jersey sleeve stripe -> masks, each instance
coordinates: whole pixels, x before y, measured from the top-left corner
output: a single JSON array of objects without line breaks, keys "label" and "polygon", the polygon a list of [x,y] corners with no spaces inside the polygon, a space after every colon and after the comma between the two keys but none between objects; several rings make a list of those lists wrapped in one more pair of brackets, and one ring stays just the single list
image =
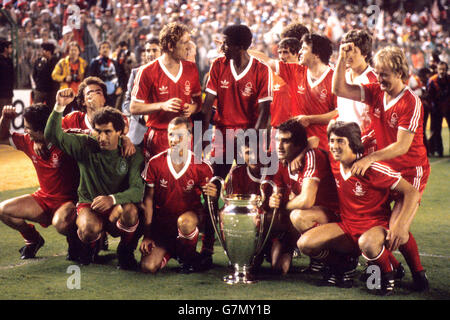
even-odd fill
[{"label": "jersey sleeve stripe", "polygon": [[143,67],[141,68],[139,68],[134,81],[133,86],[132,92],[131,94],[132,100],[139,101],[140,103],[140,100],[136,100],[135,97],[136,97],[139,90],[139,85],[141,76],[144,69]]},{"label": "jersey sleeve stripe", "polygon": [[205,91],[213,95],[217,96],[217,92],[209,88],[205,88],[207,89]]},{"label": "jersey sleeve stripe", "polygon": [[419,121],[421,113],[421,104],[419,99],[417,95],[413,94],[410,89],[410,91],[412,95],[415,99],[415,104],[413,118],[411,119],[411,123],[408,129],[413,132],[417,132],[416,131],[419,125]]},{"label": "jersey sleeve stripe", "polygon": [[316,163],[315,153],[313,151],[309,151],[306,153],[307,161],[307,167],[304,174],[304,178],[312,178],[315,171],[315,167]]}]

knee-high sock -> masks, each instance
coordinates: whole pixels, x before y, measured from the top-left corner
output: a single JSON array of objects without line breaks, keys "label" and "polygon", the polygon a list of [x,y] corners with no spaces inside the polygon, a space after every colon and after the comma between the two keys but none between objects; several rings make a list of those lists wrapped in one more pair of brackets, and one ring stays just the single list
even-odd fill
[{"label": "knee-high sock", "polygon": [[21,232],[21,234],[25,241],[26,245],[28,245],[36,243],[38,240],[40,235],[38,231],[36,230],[34,225],[32,224],[27,224],[28,228],[28,230]]},{"label": "knee-high sock", "polygon": [[133,237],[137,229],[139,224],[139,219],[135,225],[128,227],[124,226],[119,219],[116,223],[116,227],[119,229],[121,238],[121,241],[124,241],[124,243],[130,243],[133,239]]},{"label": "knee-high sock", "polygon": [[195,228],[195,230],[189,234],[185,234],[179,229],[178,228],[177,247],[177,255],[183,260],[188,259],[196,250],[197,241],[198,241],[199,232],[198,228]]},{"label": "knee-high sock", "polygon": [[393,269],[392,265],[390,261],[390,255],[391,255],[390,251],[385,248],[385,246],[384,245],[381,251],[376,258],[369,258],[363,254],[362,255],[365,259],[374,264],[380,267],[382,273],[388,273],[393,271]]},{"label": "knee-high sock", "polygon": [[422,265],[421,264],[418,247],[416,242],[412,234],[410,232],[409,234],[409,238],[407,242],[399,247],[399,251],[401,252],[405,259],[408,265],[411,270],[411,272],[418,272],[423,270],[424,269]]}]

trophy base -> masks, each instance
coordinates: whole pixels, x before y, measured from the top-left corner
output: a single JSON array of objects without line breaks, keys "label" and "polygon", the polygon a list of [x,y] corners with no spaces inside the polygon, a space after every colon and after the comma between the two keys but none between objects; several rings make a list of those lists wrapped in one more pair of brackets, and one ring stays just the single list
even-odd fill
[{"label": "trophy base", "polygon": [[228,275],[224,277],[223,276],[223,281],[228,284],[232,285],[233,284],[237,284],[241,283],[246,284],[252,284],[257,282],[257,281],[254,275],[250,273],[246,272],[247,273],[241,272],[236,272],[236,273]]}]

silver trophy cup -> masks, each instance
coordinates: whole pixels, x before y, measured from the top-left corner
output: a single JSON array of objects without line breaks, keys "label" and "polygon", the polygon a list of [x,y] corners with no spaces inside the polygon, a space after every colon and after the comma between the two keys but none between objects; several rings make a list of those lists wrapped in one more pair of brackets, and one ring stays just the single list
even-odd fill
[{"label": "silver trophy cup", "polygon": [[213,177],[209,182],[220,181],[222,187],[221,189],[220,196],[224,203],[224,207],[216,214],[213,204],[209,196],[207,198],[210,216],[212,220],[215,231],[228,259],[234,268],[234,273],[226,276],[222,279],[228,284],[245,283],[252,283],[256,282],[252,269],[255,257],[259,255],[264,247],[270,233],[275,217],[275,209],[272,215],[265,214],[261,208],[264,198],[263,186],[269,183],[272,187],[272,192],[277,194],[277,186],[271,181],[267,180],[261,181],[260,191],[261,195],[250,194],[248,195],[236,194],[226,195],[224,181],[221,177]]}]

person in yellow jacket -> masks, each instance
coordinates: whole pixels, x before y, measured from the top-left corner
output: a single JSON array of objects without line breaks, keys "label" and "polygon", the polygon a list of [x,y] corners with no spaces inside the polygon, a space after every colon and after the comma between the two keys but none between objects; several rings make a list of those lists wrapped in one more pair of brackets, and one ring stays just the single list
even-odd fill
[{"label": "person in yellow jacket", "polygon": [[78,91],[78,87],[82,80],[84,79],[87,66],[87,61],[80,57],[81,50],[76,40],[69,43],[69,52],[67,56],[59,60],[54,69],[52,73],[52,79],[60,83],[60,89],[72,88],[76,95]]}]

